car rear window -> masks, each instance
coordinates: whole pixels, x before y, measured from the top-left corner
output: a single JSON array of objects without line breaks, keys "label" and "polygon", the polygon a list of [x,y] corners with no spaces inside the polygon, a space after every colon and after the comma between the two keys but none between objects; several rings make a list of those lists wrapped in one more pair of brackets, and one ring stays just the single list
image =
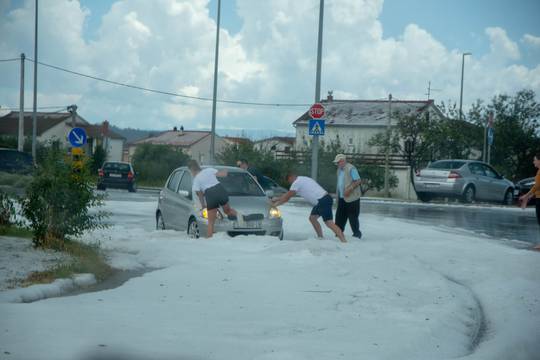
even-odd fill
[{"label": "car rear window", "polygon": [[106,170],[112,171],[110,170],[117,171],[126,172],[130,171],[130,166],[129,164],[121,163],[105,163],[103,167],[105,171]]},{"label": "car rear window", "polygon": [[249,174],[241,172],[229,172],[226,177],[217,177],[227,191],[230,196],[265,196],[261,189],[255,181]]},{"label": "car rear window", "polygon": [[8,150],[0,150],[0,169],[9,170],[23,170],[28,169],[32,167],[32,157],[28,154],[16,151]]},{"label": "car rear window", "polygon": [[453,170],[461,168],[465,163],[464,161],[438,161],[429,165],[428,168],[433,169],[444,169]]}]

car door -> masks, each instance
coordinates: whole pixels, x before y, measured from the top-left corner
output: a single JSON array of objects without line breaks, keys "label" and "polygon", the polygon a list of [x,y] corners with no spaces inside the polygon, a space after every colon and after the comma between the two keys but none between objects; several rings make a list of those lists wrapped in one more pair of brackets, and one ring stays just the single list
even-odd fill
[{"label": "car door", "polygon": [[499,174],[492,168],[488,164],[483,164],[484,170],[486,174],[488,181],[487,187],[488,193],[485,200],[497,201],[501,201],[504,197],[505,193],[507,189],[507,184]]},{"label": "car door", "polygon": [[174,207],[177,214],[178,224],[178,228],[181,230],[186,230],[188,225],[190,215],[194,209],[193,203],[192,184],[192,177],[190,171],[184,171],[178,189],[178,195],[175,202]]},{"label": "car door", "polygon": [[176,217],[175,203],[177,202],[178,192],[177,194],[178,187],[184,170],[175,170],[171,175],[163,191],[162,195],[160,199],[160,207],[166,227],[177,229],[179,223]]},{"label": "car door", "polygon": [[481,200],[486,199],[488,186],[489,186],[489,182],[483,167],[481,163],[473,162],[468,165],[472,182],[474,184],[476,192],[476,198]]}]

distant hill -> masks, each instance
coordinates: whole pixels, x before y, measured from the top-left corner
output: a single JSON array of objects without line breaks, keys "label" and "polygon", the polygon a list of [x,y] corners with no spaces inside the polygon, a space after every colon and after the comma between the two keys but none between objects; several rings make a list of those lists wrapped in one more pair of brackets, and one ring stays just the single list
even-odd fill
[{"label": "distant hill", "polygon": [[145,130],[129,128],[122,128],[112,125],[111,126],[111,130],[126,138],[126,143],[129,143],[155,135],[163,131],[161,130]]}]

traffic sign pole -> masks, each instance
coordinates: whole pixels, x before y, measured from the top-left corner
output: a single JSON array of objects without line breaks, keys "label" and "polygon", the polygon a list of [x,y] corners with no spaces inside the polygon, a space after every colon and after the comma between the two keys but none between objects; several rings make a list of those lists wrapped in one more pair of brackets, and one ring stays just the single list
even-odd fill
[{"label": "traffic sign pole", "polygon": [[[315,98],[315,103],[317,103],[320,99],[321,66],[322,51],[323,29],[324,3],[324,0],[320,0],[319,22],[318,33],[317,61],[316,79]],[[318,135],[314,135],[312,142],[312,156],[311,177],[315,180],[317,180],[318,170],[318,154],[319,142]]]}]

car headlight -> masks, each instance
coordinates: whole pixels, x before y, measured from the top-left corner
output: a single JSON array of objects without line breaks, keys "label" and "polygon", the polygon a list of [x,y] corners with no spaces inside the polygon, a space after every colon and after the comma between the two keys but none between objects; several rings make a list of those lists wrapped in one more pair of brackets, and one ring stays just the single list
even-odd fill
[{"label": "car headlight", "polygon": [[279,209],[275,207],[271,207],[269,212],[270,218],[281,218],[281,213]]},{"label": "car headlight", "polygon": [[208,213],[207,208],[203,208],[205,209],[202,209],[201,214],[204,219],[208,219]]}]

